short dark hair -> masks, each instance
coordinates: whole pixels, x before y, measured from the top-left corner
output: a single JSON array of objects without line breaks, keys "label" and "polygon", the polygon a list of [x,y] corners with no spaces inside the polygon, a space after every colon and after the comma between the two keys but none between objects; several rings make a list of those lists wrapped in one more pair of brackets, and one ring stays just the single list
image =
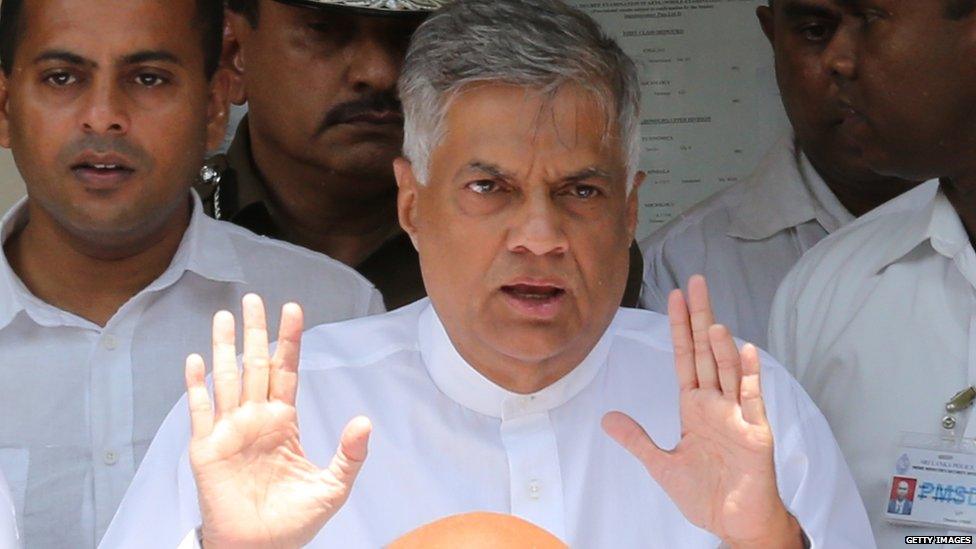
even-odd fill
[{"label": "short dark hair", "polygon": [[[223,4],[221,0],[196,0],[196,12],[195,23],[201,33],[205,73],[208,79],[212,77],[219,66],[223,34]],[[9,76],[12,70],[15,53],[20,40],[22,31],[20,18],[24,0],[0,0],[0,67],[5,75]]]},{"label": "short dark hair", "polygon": [[976,8],[976,0],[945,0],[945,15],[947,18],[956,20],[961,19],[971,14]]},{"label": "short dark hair", "polygon": [[259,4],[258,0],[227,0],[227,8],[236,13],[241,14],[245,17],[252,27],[256,27],[258,23],[259,13]]}]

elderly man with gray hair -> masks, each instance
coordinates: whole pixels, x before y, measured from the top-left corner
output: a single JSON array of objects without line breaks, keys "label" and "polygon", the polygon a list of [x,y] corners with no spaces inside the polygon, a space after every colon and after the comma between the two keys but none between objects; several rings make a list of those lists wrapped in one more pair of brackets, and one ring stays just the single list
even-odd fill
[{"label": "elderly man with gray hair", "polygon": [[302,330],[302,310],[295,304],[284,305],[277,346],[269,350],[263,304],[254,294],[244,298],[243,374],[237,369],[233,316],[222,311],[213,318],[213,399],[205,382],[204,358],[194,355],[186,360],[187,397],[167,417],[102,546],[292,547],[379,547],[437,518],[478,511],[515,516],[543,528],[573,547],[803,547],[872,547],[874,540],[850,475],[822,415],[782,368],[750,344],[739,349],[727,329],[714,323],[703,278],[691,279],[687,299],[678,290],[671,296],[670,321],[655,313],[619,308],[637,212],[638,85],[635,66],[589,17],[556,0],[464,0],[436,13],[415,33],[399,84],[405,111],[405,158],[395,161],[400,222],[417,248],[429,298],[382,316]]}]

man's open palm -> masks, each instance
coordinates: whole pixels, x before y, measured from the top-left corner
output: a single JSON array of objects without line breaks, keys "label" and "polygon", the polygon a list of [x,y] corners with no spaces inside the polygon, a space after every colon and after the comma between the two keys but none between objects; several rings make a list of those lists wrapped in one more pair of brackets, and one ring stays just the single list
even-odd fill
[{"label": "man's open palm", "polygon": [[306,458],[300,443],[295,403],[300,342],[303,322],[301,309],[293,303],[284,306],[275,355],[270,358],[264,307],[260,298],[250,294],[243,299],[244,331],[243,380],[237,368],[234,317],[225,310],[216,314],[213,323],[213,407],[204,381],[205,365],[200,355],[191,355],[186,362],[186,380],[192,427],[190,459],[198,490],[205,547],[300,547],[310,541],[346,500],[366,455],[370,424],[366,418],[355,418],[345,427],[338,450],[327,468],[320,469]]},{"label": "man's open palm", "polygon": [[787,511],[778,494],[773,456],[773,436],[766,417],[760,386],[760,367],[757,348],[746,344],[740,352],[727,328],[715,324],[704,279],[694,276],[689,282],[689,300],[687,305],[680,291],[676,290],[670,295],[669,308],[676,370],[680,393],[681,439],[672,451],[661,450],[633,419],[619,412],[611,412],[604,417],[603,425],[608,434],[638,458],[689,521],[736,547],[765,546],[776,539],[773,546],[784,547],[779,540],[800,544],[801,538],[797,524]]}]

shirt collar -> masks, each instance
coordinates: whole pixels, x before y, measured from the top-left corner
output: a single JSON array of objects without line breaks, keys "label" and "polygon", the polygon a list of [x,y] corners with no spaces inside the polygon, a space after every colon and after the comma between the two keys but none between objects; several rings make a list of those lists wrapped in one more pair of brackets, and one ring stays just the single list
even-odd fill
[{"label": "shirt collar", "polygon": [[[0,256],[0,328],[4,328],[22,311],[39,325],[48,327],[69,325],[83,327],[95,327],[90,321],[54,307],[34,296],[13,270],[4,252]],[[29,219],[28,197],[24,196],[6,214],[0,222],[0,248],[15,233],[22,229],[27,223]]]},{"label": "shirt collar", "polygon": [[[204,214],[200,198],[195,191],[190,191],[193,203],[190,222],[179,247],[169,267],[143,291],[151,291],[163,289],[175,283],[187,270],[211,280],[243,283],[244,275],[235,248],[222,224],[209,218]],[[6,327],[20,311],[26,311],[38,324],[49,326],[70,323],[74,316],[50,306],[32,294],[11,268],[5,253],[0,252],[0,328]],[[7,239],[27,223],[29,215],[27,197],[23,197],[0,220],[0,250]]]},{"label": "shirt collar", "polygon": [[6,327],[20,311],[24,310],[26,305],[23,298],[28,294],[26,288],[13,271],[6,257],[6,253],[1,250],[10,236],[26,224],[28,215],[27,206],[27,196],[20,199],[14,206],[9,209],[0,221],[0,329]]},{"label": "shirt collar", "polygon": [[816,219],[829,234],[855,218],[840,203],[803,153],[799,151],[792,135],[782,137],[763,159],[746,184],[749,189],[746,198],[734,207],[727,236],[749,240],[763,240],[779,232]]},{"label": "shirt collar", "polygon": [[907,192],[893,202],[885,209],[884,213],[899,216],[900,222],[898,226],[886,239],[889,244],[879,256],[879,260],[872,272],[876,273],[897,262],[923,242],[929,241],[936,252],[953,260],[970,245],[967,233],[952,205],[940,190],[939,180],[930,180]]},{"label": "shirt collar", "polygon": [[807,156],[801,152],[799,156],[799,168],[801,176],[800,180],[812,197],[812,203],[815,213],[815,218],[828,234],[832,233],[856,219],[856,217],[845,208],[814,167]]},{"label": "shirt collar", "polygon": [[[171,271],[178,277],[187,270],[211,280],[221,282],[244,283],[244,272],[236,249],[228,234],[229,223],[214,220],[205,215],[200,197],[195,190],[190,190],[193,201],[191,219],[181,244],[167,273]],[[166,277],[165,273],[160,279]]]},{"label": "shirt collar", "polygon": [[523,395],[506,390],[487,379],[465,361],[456,350],[434,309],[433,305],[429,303],[419,318],[419,340],[421,353],[426,367],[433,381],[440,391],[456,402],[480,414],[505,420],[534,413],[544,413],[565,403],[582,391],[595,377],[607,360],[611,343],[612,324],[585,359],[567,375],[553,384],[533,394]]}]

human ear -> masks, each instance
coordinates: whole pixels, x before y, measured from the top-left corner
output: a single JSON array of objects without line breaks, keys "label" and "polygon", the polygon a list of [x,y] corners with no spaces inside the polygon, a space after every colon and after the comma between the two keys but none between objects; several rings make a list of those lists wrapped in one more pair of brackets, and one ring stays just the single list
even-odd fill
[{"label": "human ear", "polygon": [[405,158],[401,157],[394,160],[394,173],[398,188],[397,208],[400,225],[410,238],[415,249],[418,249],[417,230],[417,197],[420,185],[416,178],[411,162]]},{"label": "human ear", "polygon": [[771,45],[774,44],[775,36],[775,26],[773,9],[769,6],[760,6],[756,8],[756,15],[764,34]]},{"label": "human ear", "polygon": [[225,10],[225,20],[221,58],[221,67],[225,69],[228,75],[229,97],[230,102],[236,105],[242,105],[247,101],[244,80],[245,65],[243,51],[243,42],[249,37],[252,27],[246,17],[230,10]]},{"label": "human ear", "polygon": [[220,146],[224,139],[227,128],[229,108],[228,97],[231,77],[225,69],[219,68],[211,78],[207,111],[207,150],[211,151]]}]

